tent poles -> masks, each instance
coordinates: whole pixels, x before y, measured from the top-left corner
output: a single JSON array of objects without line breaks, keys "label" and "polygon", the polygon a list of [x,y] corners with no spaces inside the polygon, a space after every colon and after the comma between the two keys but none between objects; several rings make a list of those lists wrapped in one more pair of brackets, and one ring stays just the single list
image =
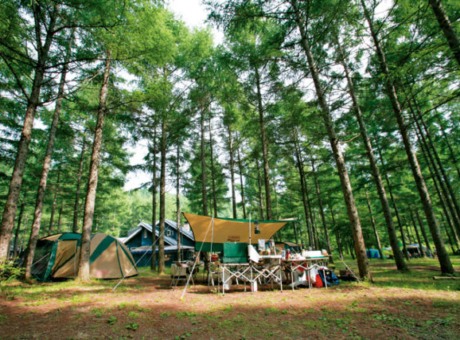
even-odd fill
[{"label": "tent poles", "polygon": [[[117,288],[122,282],[126,277],[136,266],[147,253],[146,251],[133,266],[122,278],[116,285],[112,290],[111,292],[114,292]],[[152,245],[155,245],[157,241],[161,238],[161,235],[158,235],[160,236],[156,239],[154,244]],[[152,231],[155,232],[155,230]],[[153,257],[153,252],[152,255]],[[164,232],[163,233],[164,235]]]},{"label": "tent poles", "polygon": [[[194,264],[188,278],[182,294],[180,300],[183,300],[185,294],[189,284],[190,280],[190,279],[192,276],[197,263],[199,259],[199,257],[198,256],[195,260]],[[213,216],[208,227],[204,238],[205,241],[209,231],[209,229],[211,226],[212,225],[213,226],[212,231],[213,233],[214,225],[214,218]],[[203,246],[205,242],[202,242],[200,249],[198,253],[199,254],[201,253]],[[212,241],[211,243],[211,250],[212,248]]]}]

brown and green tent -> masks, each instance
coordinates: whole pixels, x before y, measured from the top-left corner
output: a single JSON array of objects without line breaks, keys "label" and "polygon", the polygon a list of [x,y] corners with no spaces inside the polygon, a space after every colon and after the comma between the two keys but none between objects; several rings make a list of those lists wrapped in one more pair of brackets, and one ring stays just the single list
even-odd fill
[{"label": "brown and green tent", "polygon": [[[40,239],[37,243],[37,248],[32,269],[32,273],[39,281],[48,281],[52,279],[67,278],[74,278],[77,276],[80,254],[81,234],[73,233],[64,233],[48,236]],[[90,277],[100,279],[113,279],[134,276],[138,274],[136,266],[132,256],[126,246],[113,237],[102,233],[98,233],[91,236],[90,255]]]}]

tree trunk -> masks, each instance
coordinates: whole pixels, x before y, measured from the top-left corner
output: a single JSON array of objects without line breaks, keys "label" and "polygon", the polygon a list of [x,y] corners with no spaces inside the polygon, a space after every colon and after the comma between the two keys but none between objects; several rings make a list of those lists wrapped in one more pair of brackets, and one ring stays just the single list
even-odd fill
[{"label": "tree trunk", "polygon": [[330,262],[333,263],[332,251],[330,239],[329,234],[326,223],[326,220],[324,215],[323,204],[322,200],[320,187],[316,170],[315,171],[314,161],[312,157],[311,161],[313,174],[316,188],[316,192],[317,196],[321,219],[322,221],[324,231],[326,239],[327,250],[330,256]]},{"label": "tree trunk", "polygon": [[247,218],[245,202],[244,186],[243,179],[242,165],[239,148],[238,147],[237,152],[238,162],[240,179],[241,191],[242,202],[243,212],[243,218],[245,219]]},{"label": "tree trunk", "polygon": [[[61,231],[62,214],[63,210],[63,205],[62,202],[59,210],[58,220],[58,224],[56,233],[60,233]],[[97,232],[97,227],[96,230]]]},{"label": "tree trunk", "polygon": [[40,93],[45,73],[47,68],[46,64],[55,32],[54,28],[58,14],[59,5],[55,4],[52,12],[50,12],[50,20],[46,30],[47,33],[44,45],[41,45],[41,27],[40,23],[41,15],[39,14],[38,3],[34,2],[32,4],[37,35],[35,38],[38,44],[38,60],[35,66],[35,72],[30,95],[27,99],[27,108],[24,120],[24,124],[17,150],[15,162],[8,193],[3,213],[2,220],[0,227],[0,264],[6,258],[9,252],[9,244],[11,240],[14,223],[25,167],[27,157],[28,149],[32,136],[33,125],[36,109],[40,101]]},{"label": "tree trunk", "polygon": [[421,254],[421,255],[424,259],[426,256],[425,249],[424,251],[420,236],[413,214],[411,207],[409,207],[409,210],[412,223],[415,230],[418,243]]},{"label": "tree trunk", "polygon": [[181,261],[181,237],[180,216],[180,146],[178,141],[178,143],[176,153],[176,214],[177,236],[177,245],[178,243],[177,249],[178,247],[177,254],[177,261]]},{"label": "tree trunk", "polygon": [[437,20],[442,30],[456,61],[460,66],[460,40],[455,31],[442,5],[441,0],[428,0],[431,6]]},{"label": "tree trunk", "polygon": [[212,126],[212,121],[210,116],[209,121],[209,130],[210,146],[211,166],[211,179],[212,189],[213,203],[214,215],[212,216],[216,217],[218,216],[217,203],[216,187],[215,182],[215,173],[214,162],[213,147]]},{"label": "tree trunk", "polygon": [[49,137],[45,154],[36,200],[33,222],[25,259],[25,279],[29,282],[32,278],[31,271],[36,248],[36,244],[39,236],[43,209],[43,204],[46,191],[48,174],[50,170],[57,128],[61,111],[64,94],[68,65],[71,55],[71,49],[73,34],[73,32],[66,49],[66,54],[62,71],[60,81],[54,113],[49,133]]},{"label": "tree trunk", "polygon": [[50,224],[48,230],[48,234],[50,234],[54,224],[54,219],[56,207],[57,200],[59,192],[60,184],[61,169],[58,170],[58,175],[56,184],[55,193],[53,201],[51,215],[50,220]]},{"label": "tree trunk", "polygon": [[98,173],[100,161],[102,144],[102,138],[104,121],[106,110],[106,104],[108,92],[111,63],[111,51],[108,51],[105,63],[105,69],[100,94],[100,100],[98,109],[96,129],[94,135],[94,139],[90,165],[90,169],[87,190],[84,214],[84,220],[82,229],[81,248],[78,272],[78,279],[83,282],[88,282],[90,279],[90,245],[95,205],[98,177]]},{"label": "tree trunk", "polygon": [[376,223],[373,215],[372,208],[369,198],[367,190],[367,188],[365,192],[367,203],[367,204],[370,216],[371,222],[373,228],[376,241],[377,248],[379,252],[380,258],[382,261],[384,258],[384,257],[378,232],[376,227]]},{"label": "tree trunk", "polygon": [[206,165],[205,142],[205,106],[202,99],[201,104],[201,115],[200,119],[201,137],[201,155],[202,185],[202,189],[203,211],[203,215],[208,216],[207,197],[207,190],[206,186],[207,182],[206,169]]},{"label": "tree trunk", "polygon": [[156,262],[157,239],[156,232],[156,210],[157,202],[156,204],[157,188],[157,180],[156,176],[157,172],[157,156],[156,158],[157,150],[157,127],[155,124],[154,128],[153,145],[153,152],[152,183],[152,250],[151,267],[151,271],[155,271],[157,267]]},{"label": "tree trunk", "polygon": [[445,141],[448,148],[449,149],[450,157],[452,160],[456,170],[457,174],[460,180],[460,170],[458,166],[457,165],[458,163],[448,137],[446,136],[444,128],[441,122],[441,120],[438,115],[437,117],[438,123],[439,124],[441,133],[442,133],[443,139]]},{"label": "tree trunk", "polygon": [[27,192],[25,192],[23,198],[21,205],[20,212],[18,220],[17,228],[16,228],[14,241],[13,246],[13,257],[15,260],[18,254],[17,251],[18,240],[21,228],[22,221],[23,217]]},{"label": "tree trunk", "polygon": [[[341,64],[344,69],[350,97],[351,97],[353,105],[353,110],[358,121],[361,137],[362,137],[374,181],[376,186],[383,212],[392,249],[399,248],[396,231],[393,221],[393,218],[387,195],[373,149],[371,141],[369,137],[362,113],[350,73],[347,66],[346,60],[338,40],[336,39],[337,50]],[[394,259],[398,270],[403,271],[408,271],[408,269],[401,252],[394,252]]]},{"label": "tree trunk", "polygon": [[454,269],[444,245],[431,200],[418,160],[413,148],[405,118],[399,102],[396,90],[391,77],[390,71],[387,64],[385,55],[379,41],[371,19],[363,0],[361,0],[362,5],[364,10],[364,14],[368,23],[370,31],[380,64],[381,71],[385,77],[385,88],[393,108],[409,162],[413,175],[424,209],[425,213],[432,237],[436,247],[441,270],[443,274],[454,274]]},{"label": "tree trunk", "polygon": [[306,195],[307,193],[307,189],[305,185],[306,181],[305,179],[305,175],[303,167],[303,162],[302,157],[298,143],[298,137],[296,131],[294,131],[294,136],[295,156],[300,178],[301,192],[302,200],[304,211],[309,241],[309,246],[314,247],[312,228],[310,222],[310,218],[307,201]]},{"label": "tree trunk", "polygon": [[261,88],[259,71],[257,67],[255,67],[256,84],[257,92],[257,96],[259,119],[261,134],[262,150],[264,165],[264,175],[265,193],[266,205],[267,219],[272,221],[272,212],[271,200],[270,181],[269,169],[268,150],[268,145],[265,129],[264,114],[264,110],[262,100]]},{"label": "tree trunk", "polygon": [[161,155],[161,160],[160,183],[160,205],[159,228],[159,258],[158,273],[163,274],[165,270],[165,258],[164,249],[165,245],[164,241],[165,237],[165,204],[166,170],[166,150],[167,152],[166,137],[167,133],[166,132],[167,127],[166,124],[166,118],[163,118],[162,125],[162,132],[160,149]]},{"label": "tree trunk", "polygon": [[260,208],[260,218],[263,220],[265,220],[264,210],[264,202],[262,188],[262,182],[260,174],[260,169],[258,159],[256,158],[255,160],[257,173],[258,181],[259,200],[260,204],[259,206]]},{"label": "tree trunk", "polygon": [[234,171],[235,173],[234,166],[234,151],[231,127],[228,124],[227,129],[229,141],[228,150],[229,148],[230,164],[231,185],[232,201],[232,207],[233,219],[237,219],[236,195],[235,188],[235,176]]},{"label": "tree trunk", "polygon": [[420,229],[422,233],[426,246],[427,249],[433,254],[425,229],[419,214],[417,209],[415,209],[415,213],[420,227]]},{"label": "tree trunk", "polygon": [[84,162],[84,158],[86,147],[86,132],[85,130],[82,142],[82,148],[80,156],[79,168],[77,178],[77,187],[75,197],[73,224],[72,231],[75,233],[79,232],[78,231],[78,225],[79,205],[79,201],[81,186],[81,182]]},{"label": "tree trunk", "polygon": [[296,21],[301,37],[300,43],[305,53],[313,80],[315,86],[316,92],[321,109],[322,115],[336,163],[340,179],[352,231],[359,271],[359,274],[363,280],[371,279],[365,244],[357,208],[355,202],[347,169],[346,169],[344,157],[340,148],[339,141],[335,131],[334,125],[329,108],[327,103],[323,86],[320,80],[319,73],[311,50],[306,32],[304,29],[304,19],[300,14],[298,9],[297,0],[291,0],[291,4],[294,11]]}]

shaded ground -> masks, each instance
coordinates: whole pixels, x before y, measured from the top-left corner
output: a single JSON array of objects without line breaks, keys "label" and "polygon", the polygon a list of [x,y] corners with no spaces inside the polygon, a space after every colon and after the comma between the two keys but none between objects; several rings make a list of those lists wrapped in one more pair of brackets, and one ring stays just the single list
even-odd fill
[{"label": "shaded ground", "polygon": [[[184,300],[180,300],[183,287],[170,290],[168,276],[152,276],[147,270],[138,277],[127,280],[113,294],[110,289],[117,283],[112,281],[99,281],[83,286],[68,282],[28,285],[18,282],[9,284],[0,296],[0,339],[230,339],[259,339],[263,338],[294,339],[316,338],[323,339],[460,339],[460,281],[434,281],[432,268],[437,269],[435,260],[411,261],[412,273],[403,275],[395,272],[393,263],[374,260],[371,263],[375,284],[342,283],[338,286],[325,289],[308,289],[278,291],[262,290],[254,294],[243,291],[242,286],[223,295],[207,291],[207,287],[198,285],[189,289]],[[460,261],[455,259],[456,269]]]}]

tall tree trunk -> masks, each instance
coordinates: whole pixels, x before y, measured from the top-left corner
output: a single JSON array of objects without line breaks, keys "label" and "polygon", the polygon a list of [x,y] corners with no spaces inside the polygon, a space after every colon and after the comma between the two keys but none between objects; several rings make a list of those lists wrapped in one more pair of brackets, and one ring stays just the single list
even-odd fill
[{"label": "tall tree trunk", "polygon": [[256,84],[257,92],[257,96],[259,119],[261,133],[262,151],[264,164],[264,175],[265,193],[266,205],[267,219],[272,221],[272,211],[271,200],[270,181],[269,169],[268,150],[268,143],[265,130],[264,111],[262,100],[261,85],[260,77],[258,67],[255,67]]},{"label": "tall tree trunk", "polygon": [[409,207],[409,210],[412,223],[415,230],[418,243],[421,255],[424,259],[426,256],[426,254],[422,244],[420,236],[413,214],[411,207]]},{"label": "tall tree trunk", "polygon": [[66,48],[66,54],[60,80],[53,118],[49,133],[49,137],[45,154],[36,200],[33,222],[25,259],[25,279],[29,281],[32,277],[31,271],[36,248],[36,244],[39,236],[43,209],[43,204],[46,191],[48,174],[50,170],[56,135],[56,132],[59,121],[64,95],[68,65],[71,55],[71,48],[73,37],[73,32]]},{"label": "tall tree trunk", "polygon": [[80,158],[79,167],[77,178],[77,187],[75,197],[73,224],[72,229],[73,233],[77,233],[78,231],[78,223],[79,209],[80,207],[79,202],[81,186],[82,173],[83,173],[84,158],[86,149],[86,132],[85,130],[82,142],[82,149],[80,154]]},{"label": "tall tree trunk", "polygon": [[157,239],[156,232],[156,209],[157,205],[156,201],[157,191],[157,155],[157,127],[155,124],[154,128],[153,145],[153,156],[152,179],[152,236],[152,250],[151,267],[151,271],[155,271],[157,267],[156,262]]},{"label": "tall tree trunk", "polygon": [[304,211],[305,216],[308,235],[309,246],[314,247],[312,228],[310,221],[310,217],[307,200],[306,196],[307,192],[305,176],[302,157],[298,143],[298,136],[295,130],[294,132],[294,140],[295,152],[296,162],[299,173],[300,178],[301,192],[302,200]]},{"label": "tall tree trunk", "polygon": [[304,18],[300,13],[298,7],[297,0],[290,0],[291,4],[294,11],[296,23],[300,33],[301,38],[300,42],[306,56],[315,87],[323,118],[330,142],[340,179],[351,227],[357,258],[359,274],[363,280],[371,279],[365,244],[357,208],[355,202],[347,169],[346,169],[344,157],[340,148],[339,141],[335,131],[334,125],[329,108],[327,103],[323,86],[320,80],[319,73],[310,45],[305,28]]},{"label": "tall tree trunk", "polygon": [[448,148],[449,149],[450,157],[452,160],[456,170],[457,174],[460,180],[460,170],[457,164],[458,164],[456,157],[448,137],[446,135],[445,130],[443,126],[440,118],[438,114],[437,118],[438,124],[439,124],[441,133],[442,133],[443,139],[445,141]]},{"label": "tall tree trunk", "polygon": [[179,141],[177,146],[176,153],[176,213],[177,237],[177,261],[181,261],[181,238],[180,215],[180,162],[180,148]]},{"label": "tall tree trunk", "polygon": [[326,239],[327,250],[330,256],[330,262],[334,264],[333,260],[331,244],[329,234],[326,223],[323,206],[320,187],[317,174],[315,167],[313,157],[311,160],[312,170],[314,178],[319,208],[324,231]]},{"label": "tall tree trunk", "polygon": [[32,136],[33,125],[36,109],[40,101],[40,93],[44,77],[47,67],[46,65],[50,49],[55,33],[54,29],[58,15],[59,5],[55,4],[52,12],[50,12],[50,20],[46,29],[47,34],[45,39],[45,43],[41,45],[42,40],[41,37],[42,28],[40,23],[41,17],[38,2],[31,3],[35,21],[35,28],[38,53],[38,59],[35,65],[35,72],[30,95],[27,99],[27,106],[22,133],[18,146],[14,167],[0,227],[0,264],[6,258],[9,252],[9,246],[11,239],[17,208],[25,167],[27,157],[28,149]]},{"label": "tall tree trunk", "polygon": [[53,229],[54,223],[54,219],[57,201],[58,196],[60,187],[60,183],[61,169],[58,170],[58,175],[56,185],[54,199],[53,199],[51,215],[50,220],[50,224],[48,230],[48,234],[50,234],[52,229]]},{"label": "tall tree trunk", "polygon": [[98,110],[96,127],[90,164],[90,169],[88,182],[82,231],[80,258],[78,272],[78,279],[83,282],[88,282],[90,279],[90,248],[93,220],[94,214],[99,167],[101,154],[103,129],[106,110],[106,104],[108,92],[111,63],[111,51],[107,51],[103,81],[100,92],[100,97]]},{"label": "tall tree trunk", "polygon": [[201,132],[200,130],[201,136],[200,142],[201,150],[201,165],[202,177],[201,175],[202,183],[202,190],[203,210],[203,215],[208,216],[207,197],[207,191],[206,184],[207,186],[206,165],[205,140],[205,107],[204,100],[201,100],[201,109],[200,124]]},{"label": "tall tree trunk", "polygon": [[375,30],[373,22],[363,0],[361,0],[365,15],[376,50],[380,65],[381,71],[385,77],[385,85],[386,91],[392,105],[393,109],[403,141],[404,146],[413,175],[424,209],[425,213],[432,237],[437,249],[440,266],[443,274],[453,274],[454,270],[448,254],[445,248],[438,223],[434,211],[430,196],[416,155],[413,148],[405,118],[399,102],[395,86],[392,79],[389,68],[387,64],[385,55]]},{"label": "tall tree trunk", "polygon": [[[383,212],[392,249],[399,249],[398,241],[390,206],[383,182],[373,149],[371,141],[369,137],[362,113],[350,73],[348,69],[346,60],[338,39],[336,37],[337,50],[341,64],[344,69],[348,87],[348,91],[353,103],[353,110],[358,121],[361,137],[362,137],[374,181],[376,186]],[[398,251],[399,252],[394,252],[394,259],[398,270],[403,271],[409,271],[403,257],[402,253]]]},{"label": "tall tree trunk", "polygon": [[165,207],[166,203],[165,201],[166,173],[166,153],[167,149],[166,140],[167,133],[166,118],[163,118],[162,125],[162,132],[160,148],[161,156],[160,186],[160,205],[159,228],[159,258],[158,273],[163,274],[165,270],[165,256],[164,252],[165,242],[164,244],[165,236]]},{"label": "tall tree trunk", "polygon": [[[62,214],[63,212],[63,205],[62,202],[59,210],[58,220],[58,224],[56,233],[60,233],[61,231]],[[97,227],[96,230],[97,232]]]},{"label": "tall tree trunk", "polygon": [[373,228],[376,241],[376,243],[379,253],[381,261],[382,259],[383,261],[384,257],[378,232],[376,227],[376,223],[373,215],[371,203],[370,202],[368,193],[366,188],[365,192],[367,203],[368,208],[370,216],[371,222]]},{"label": "tall tree trunk", "polygon": [[417,209],[415,209],[415,213],[420,227],[420,229],[422,233],[425,243],[427,249],[433,254],[425,229],[419,214]]},{"label": "tall tree trunk", "polygon": [[[403,243],[403,251],[405,256],[408,261],[409,259],[409,255],[406,244],[401,218],[399,212],[394,195],[393,194],[391,183],[390,183],[388,175],[385,171],[384,174],[387,185],[390,195],[390,199],[393,206],[398,224],[400,230],[402,243]],[[379,154],[382,165],[383,166],[385,165],[383,157],[380,149],[378,145],[377,144],[377,149]],[[392,245],[393,254],[397,253],[395,252],[400,252],[399,244],[398,243],[397,248],[393,248],[393,246]]]},{"label": "tall tree trunk", "polygon": [[238,163],[239,169],[239,173],[241,189],[242,204],[243,210],[243,218],[245,219],[247,218],[245,202],[244,186],[243,179],[242,165],[239,147],[237,150]]},{"label": "tall tree trunk", "polygon": [[209,121],[209,135],[210,141],[209,139],[210,145],[211,166],[211,179],[212,189],[213,203],[214,215],[212,216],[216,217],[218,216],[217,203],[216,187],[215,182],[215,173],[214,162],[213,147],[212,126],[212,121],[210,116]]},{"label": "tall tree trunk", "polygon": [[229,142],[228,146],[230,159],[231,190],[232,196],[232,207],[233,219],[237,219],[236,195],[235,188],[235,179],[234,150],[232,134],[231,127],[229,124],[227,127]]},{"label": "tall tree trunk", "polygon": [[24,211],[27,193],[25,191],[21,205],[20,212],[18,219],[18,223],[16,228],[14,241],[13,246],[13,258],[16,259],[17,255],[18,255],[17,250],[19,234],[20,234],[21,227]]},{"label": "tall tree trunk", "polygon": [[437,20],[442,30],[456,61],[460,66],[460,40],[455,31],[442,5],[441,0],[428,0],[431,6]]},{"label": "tall tree trunk", "polygon": [[260,208],[260,218],[263,220],[265,220],[264,210],[264,202],[262,188],[262,182],[260,174],[260,169],[258,159],[256,158],[255,160],[257,173],[258,181],[259,200],[260,204],[259,206]]},{"label": "tall tree trunk", "polygon": [[328,206],[330,207],[333,229],[335,229],[335,233],[337,245],[339,253],[340,258],[343,259],[343,249],[341,240],[335,218],[334,211],[332,206]]}]

